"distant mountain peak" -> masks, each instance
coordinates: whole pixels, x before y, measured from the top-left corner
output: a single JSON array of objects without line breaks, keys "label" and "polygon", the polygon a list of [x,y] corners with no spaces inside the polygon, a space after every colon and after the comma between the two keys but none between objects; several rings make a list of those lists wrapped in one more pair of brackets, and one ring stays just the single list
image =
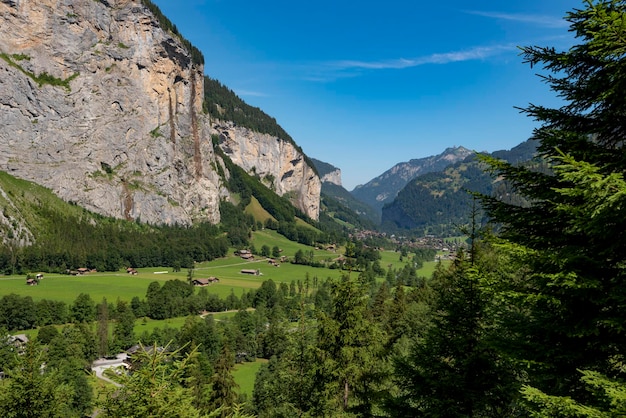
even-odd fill
[{"label": "distant mountain peak", "polygon": [[351,193],[359,200],[371,206],[380,212],[384,204],[392,201],[403,187],[413,179],[418,176],[427,173],[441,171],[450,165],[463,160],[475,152],[462,146],[447,147],[442,153],[434,156],[414,159],[396,164],[391,168],[363,185],[357,186]]}]

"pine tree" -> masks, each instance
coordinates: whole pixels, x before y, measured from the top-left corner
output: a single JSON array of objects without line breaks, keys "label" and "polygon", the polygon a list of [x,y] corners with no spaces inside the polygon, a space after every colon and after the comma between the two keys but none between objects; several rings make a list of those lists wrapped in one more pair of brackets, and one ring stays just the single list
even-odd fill
[{"label": "pine tree", "polygon": [[237,396],[236,389],[238,386],[232,375],[232,371],[234,367],[234,355],[227,345],[223,345],[220,355],[214,368],[214,374],[211,380],[211,391],[209,399],[209,403],[213,409],[221,409],[221,417],[224,418],[228,417],[237,400]]},{"label": "pine tree", "polygon": [[24,356],[18,356],[17,364],[15,368],[9,371],[7,380],[0,394],[0,416],[11,418],[67,417],[73,415],[66,402],[73,393],[70,387],[62,383],[57,371],[41,369],[44,363],[42,352],[33,342],[27,344]]},{"label": "pine tree", "polygon": [[130,347],[135,343],[134,330],[135,316],[129,304],[124,301],[118,300],[117,305],[117,319],[114,325],[113,336],[114,343],[117,349],[122,350],[128,349]]},{"label": "pine tree", "polygon": [[181,383],[194,353],[180,358],[177,352],[168,352],[167,347],[163,350],[159,350],[156,346],[146,348],[142,346],[134,355],[138,356],[135,363],[138,367],[130,373],[121,375],[121,387],[111,389],[99,405],[100,417],[121,417],[135,418],[152,417],[181,417],[189,418],[200,417],[200,413],[193,405],[193,396],[190,390],[182,387]]},{"label": "pine tree", "polygon": [[449,417],[492,417],[509,416],[509,406],[516,390],[515,379],[506,363],[491,345],[488,329],[489,318],[487,312],[488,301],[481,287],[482,274],[478,267],[470,265],[463,252],[458,252],[456,262],[447,269],[438,269],[433,277],[433,287],[436,292],[432,322],[423,339],[415,341],[409,355],[397,363],[397,374],[401,393],[392,409],[394,416]]},{"label": "pine tree", "polygon": [[587,1],[582,9],[570,12],[566,18],[579,43],[562,53],[551,47],[528,47],[521,49],[526,61],[532,66],[539,65],[551,74],[542,78],[565,103],[559,108],[553,109],[531,104],[523,111],[542,125],[533,134],[539,142],[539,162],[533,166],[515,166],[491,159],[486,159],[494,173],[504,178],[528,204],[522,205],[506,203],[504,196],[483,197],[483,202],[491,218],[501,225],[502,234],[528,269],[524,279],[513,282],[504,293],[524,316],[522,321],[510,322],[513,339],[509,344],[513,354],[530,366],[531,383],[552,395],[580,394],[577,369],[605,370],[607,362],[612,356],[623,354],[626,346],[626,270],[626,183],[623,178],[626,167],[626,43],[626,2],[617,0]]},{"label": "pine tree", "polygon": [[323,311],[319,315],[318,339],[315,354],[314,376],[315,404],[315,414],[356,412],[360,416],[371,416],[373,409],[387,387],[386,369],[387,363],[381,361],[384,341],[384,336],[377,324],[369,320],[366,310],[368,302],[364,290],[364,286],[348,276],[345,276],[331,285],[333,300],[331,313],[327,316]]},{"label": "pine tree", "polygon": [[107,303],[106,298],[103,298],[101,303],[97,307],[97,324],[96,333],[98,341],[98,354],[100,357],[104,357],[108,354],[109,348],[108,323],[109,318],[108,307]]}]

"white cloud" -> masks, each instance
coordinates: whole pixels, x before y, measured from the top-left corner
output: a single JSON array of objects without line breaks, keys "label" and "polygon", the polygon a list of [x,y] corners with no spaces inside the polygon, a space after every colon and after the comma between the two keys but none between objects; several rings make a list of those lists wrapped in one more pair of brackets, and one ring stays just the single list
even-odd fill
[{"label": "white cloud", "polygon": [[561,18],[556,18],[552,16],[515,13],[488,12],[482,11],[467,11],[467,13],[494,19],[513,21],[551,28],[559,28],[568,27],[570,23]]},{"label": "white cloud", "polygon": [[332,62],[328,64],[329,67],[338,70],[362,69],[367,70],[394,69],[401,69],[415,67],[430,64],[441,64],[484,59],[507,51],[511,51],[517,48],[513,45],[498,45],[500,46],[482,47],[476,47],[465,50],[431,54],[426,56],[409,59],[402,58],[390,60],[370,61],[346,60]]}]

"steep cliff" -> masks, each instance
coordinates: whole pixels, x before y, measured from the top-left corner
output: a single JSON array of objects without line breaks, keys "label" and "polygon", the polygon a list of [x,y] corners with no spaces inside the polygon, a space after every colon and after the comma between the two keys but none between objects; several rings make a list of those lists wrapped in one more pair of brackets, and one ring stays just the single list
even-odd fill
[{"label": "steep cliff", "polygon": [[304,155],[292,143],[268,134],[256,132],[249,129],[237,126],[233,123],[214,120],[212,128],[219,138],[219,146],[232,161],[250,174],[257,176],[263,183],[279,195],[288,197],[293,204],[309,217],[316,220],[319,218],[321,182],[313,167],[308,164]]},{"label": "steep cliff", "polygon": [[315,166],[323,184],[326,183],[330,183],[342,187],[341,173],[341,169],[330,164],[314,158],[311,158],[311,160]]},{"label": "steep cliff", "polygon": [[161,28],[156,17],[138,0],[42,0],[34,1],[0,0],[0,125],[0,169],[22,178],[47,186],[64,199],[101,214],[156,223],[190,223],[197,220],[219,222],[220,179],[213,169],[215,159],[210,138],[208,119],[202,112],[203,90],[203,67],[195,63],[179,38]]}]

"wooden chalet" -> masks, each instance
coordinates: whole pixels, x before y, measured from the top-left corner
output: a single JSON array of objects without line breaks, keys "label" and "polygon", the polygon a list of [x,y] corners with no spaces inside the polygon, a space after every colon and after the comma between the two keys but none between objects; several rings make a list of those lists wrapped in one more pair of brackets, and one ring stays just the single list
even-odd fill
[{"label": "wooden chalet", "polygon": [[211,277],[207,278],[203,278],[193,279],[192,283],[193,283],[194,286],[206,286],[210,285],[214,283],[219,283],[219,279],[216,277]]}]

